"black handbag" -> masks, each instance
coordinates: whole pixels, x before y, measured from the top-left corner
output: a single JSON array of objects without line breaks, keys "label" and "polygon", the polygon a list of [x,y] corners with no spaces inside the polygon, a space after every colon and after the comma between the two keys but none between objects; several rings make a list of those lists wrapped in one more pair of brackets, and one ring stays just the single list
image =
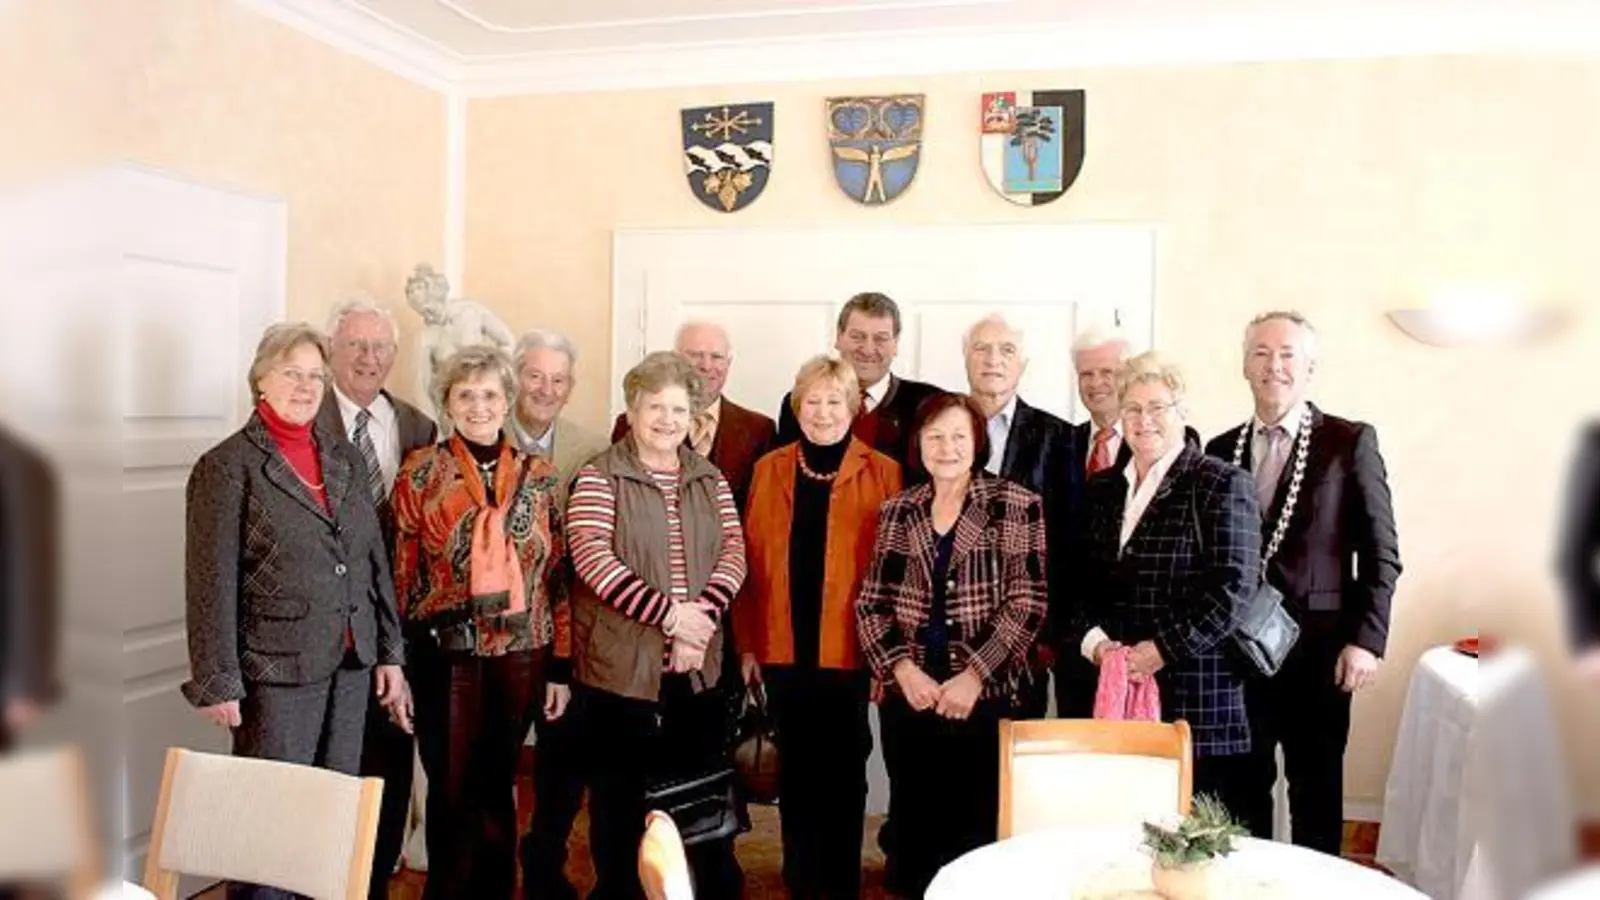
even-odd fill
[{"label": "black handbag", "polygon": [[[1244,615],[1232,636],[1235,647],[1260,675],[1271,677],[1279,671],[1299,637],[1300,627],[1284,607],[1282,594],[1266,580],[1266,566],[1268,557],[1264,555],[1261,565],[1261,579],[1257,588],[1248,601]],[[1203,552],[1203,530],[1200,525],[1198,511],[1191,498],[1190,510],[1197,538]]]},{"label": "black handbag", "polygon": [[778,798],[778,783],[781,761],[775,718],[769,712],[764,687],[758,683],[750,686],[745,695],[744,707],[740,715],[734,752],[734,764],[738,773],[739,785],[750,802],[762,804],[775,804]]},{"label": "black handbag", "polygon": [[671,816],[679,831],[684,845],[689,846],[730,838],[740,832],[740,825],[736,811],[735,774],[733,768],[723,768],[696,776],[659,782],[647,788],[644,800],[647,809],[664,811]]}]

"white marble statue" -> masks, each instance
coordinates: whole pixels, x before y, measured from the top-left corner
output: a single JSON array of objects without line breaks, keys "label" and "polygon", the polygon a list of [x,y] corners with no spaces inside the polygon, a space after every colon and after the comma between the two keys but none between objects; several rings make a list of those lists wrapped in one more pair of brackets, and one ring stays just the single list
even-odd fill
[{"label": "white marble statue", "polygon": [[474,301],[449,297],[450,286],[447,278],[424,262],[417,265],[405,288],[407,302],[422,318],[425,326],[420,335],[417,372],[418,388],[415,396],[426,398],[435,418],[443,427],[448,420],[433,395],[433,377],[438,367],[456,351],[466,346],[485,345],[497,347],[509,355],[514,349],[515,337],[508,327],[488,308]]}]

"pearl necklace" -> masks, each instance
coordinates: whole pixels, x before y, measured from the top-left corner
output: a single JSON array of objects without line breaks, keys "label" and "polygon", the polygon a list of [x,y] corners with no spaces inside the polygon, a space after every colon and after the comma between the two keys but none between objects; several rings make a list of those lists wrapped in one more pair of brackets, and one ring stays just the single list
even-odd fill
[{"label": "pearl necklace", "polygon": [[[1291,478],[1279,518],[1275,525],[1267,546],[1261,557],[1261,566],[1264,573],[1270,559],[1277,553],[1285,536],[1302,487],[1306,468],[1312,422],[1310,406],[1303,411],[1297,437]],[[1241,468],[1246,443],[1254,431],[1254,419],[1242,425],[1234,450],[1232,465]],[[1267,514],[1268,510],[1262,510],[1263,519]]]},{"label": "pearl necklace", "polygon": [[798,467],[803,475],[813,480],[821,482],[829,482],[835,479],[838,473],[836,469],[834,472],[825,474],[819,473],[810,468],[805,461],[804,452],[802,451],[797,454]]}]

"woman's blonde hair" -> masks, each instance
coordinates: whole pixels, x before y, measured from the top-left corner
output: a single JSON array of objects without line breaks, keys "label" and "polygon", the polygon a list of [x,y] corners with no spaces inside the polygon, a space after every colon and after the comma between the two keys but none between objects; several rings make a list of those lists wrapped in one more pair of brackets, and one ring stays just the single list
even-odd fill
[{"label": "woman's blonde hair", "polygon": [[515,408],[517,387],[517,377],[509,357],[498,348],[486,345],[472,345],[460,349],[440,364],[434,375],[432,390],[436,408],[442,411],[446,410],[449,393],[454,386],[486,372],[498,375],[508,403],[508,411]]},{"label": "woman's blonde hair", "polygon": [[1120,403],[1130,388],[1138,384],[1158,383],[1164,386],[1172,393],[1174,400],[1180,407],[1184,404],[1186,395],[1186,382],[1180,367],[1166,362],[1156,351],[1149,351],[1127,360],[1119,370],[1117,376],[1117,395]]},{"label": "woman's blonde hair", "polygon": [[853,417],[858,414],[861,403],[859,381],[853,368],[843,360],[822,353],[803,363],[797,373],[790,397],[791,411],[798,417],[804,396],[817,386],[830,381],[838,385],[845,395],[848,413]]},{"label": "woman's blonde hair", "polygon": [[260,395],[260,383],[270,369],[300,345],[311,345],[317,349],[325,368],[331,359],[331,346],[329,340],[322,332],[305,322],[274,323],[265,330],[257,346],[247,377],[252,395]]},{"label": "woman's blonde hair", "polygon": [[705,404],[703,379],[686,358],[673,351],[657,351],[649,354],[624,375],[623,384],[625,403],[629,409],[635,408],[640,398],[647,394],[653,394],[674,386],[684,388],[689,397],[691,411],[696,414],[703,410]]}]

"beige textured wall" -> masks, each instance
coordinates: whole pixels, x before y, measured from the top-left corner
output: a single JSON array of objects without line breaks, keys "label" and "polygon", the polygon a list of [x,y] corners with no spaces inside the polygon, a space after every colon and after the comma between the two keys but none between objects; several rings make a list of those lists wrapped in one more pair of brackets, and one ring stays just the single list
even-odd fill
[{"label": "beige textured wall", "polygon": [[[1357,700],[1346,791],[1355,800],[1380,801],[1409,671],[1422,650],[1502,618],[1554,659],[1560,625],[1547,571],[1552,523],[1574,422],[1594,405],[1590,397],[1561,385],[1592,387],[1600,333],[1592,317],[1543,351],[1429,349],[1398,335],[1381,315],[1450,285],[1513,287],[1531,298],[1588,301],[1600,294],[1600,264],[1583,249],[1587,212],[1600,207],[1599,64],[1511,59],[1429,58],[983,75],[486,99],[469,104],[466,292],[494,304],[514,329],[550,326],[570,332],[586,352],[573,410],[591,425],[602,425],[609,350],[609,237],[619,227],[1144,220],[1164,229],[1159,282],[1159,343],[1191,370],[1195,422],[1208,436],[1248,414],[1248,393],[1239,376],[1240,326],[1254,311],[1275,306],[1300,307],[1320,325],[1325,352],[1316,395],[1327,409],[1376,423],[1391,471],[1406,567],[1396,602],[1390,661],[1383,683]],[[1088,159],[1078,182],[1059,202],[1040,209],[1018,209],[993,194],[977,169],[974,118],[980,92],[1023,85],[1088,89]],[[861,209],[832,186],[821,118],[825,95],[920,90],[929,96],[922,170],[905,196],[885,208]],[[682,106],[755,100],[777,101],[776,172],[764,195],[735,218],[712,213],[689,195],[681,170],[677,115]],[[1583,701],[1553,667],[1577,757]],[[1586,793],[1600,802],[1600,780],[1590,779]]]},{"label": "beige textured wall", "polygon": [[[365,291],[396,308],[409,342],[420,320],[404,307],[403,282],[416,261],[442,262],[444,243],[446,107],[444,97],[256,14],[233,0],[11,0],[0,5],[0,97],[9,134],[0,161],[0,179],[67,171],[122,158],[195,180],[288,200],[288,315],[320,322],[333,302],[350,291]],[[401,354],[398,385],[406,385],[410,353]]]}]

